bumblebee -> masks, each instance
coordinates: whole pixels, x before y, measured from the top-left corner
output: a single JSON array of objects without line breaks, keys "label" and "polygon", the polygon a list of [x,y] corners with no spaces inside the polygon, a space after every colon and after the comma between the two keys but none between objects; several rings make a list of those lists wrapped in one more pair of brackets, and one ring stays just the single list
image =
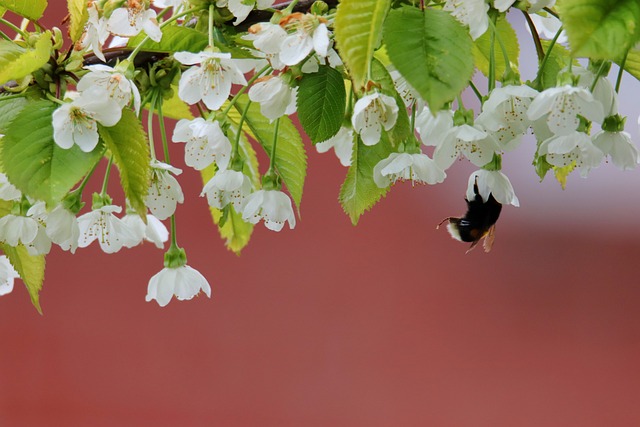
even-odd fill
[{"label": "bumblebee", "polygon": [[467,205],[467,212],[462,218],[454,217],[445,218],[437,227],[438,228],[447,221],[447,229],[452,238],[464,242],[472,242],[466,253],[470,251],[484,238],[483,246],[486,253],[490,251],[495,237],[495,225],[501,212],[502,206],[490,193],[487,201],[485,202],[479,193],[477,182],[477,177],[474,186],[474,200],[468,200],[465,198]]}]

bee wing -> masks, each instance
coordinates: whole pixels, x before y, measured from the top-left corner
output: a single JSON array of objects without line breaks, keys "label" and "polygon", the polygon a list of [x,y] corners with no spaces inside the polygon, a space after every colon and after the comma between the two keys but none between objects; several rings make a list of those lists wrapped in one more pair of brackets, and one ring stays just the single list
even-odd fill
[{"label": "bee wing", "polygon": [[485,252],[490,252],[494,241],[495,239],[495,225],[494,225],[489,228],[489,229],[487,233],[484,238],[483,245]]},{"label": "bee wing", "polygon": [[479,239],[472,242],[469,248],[465,253],[466,254],[467,254],[474,249],[477,244],[479,243],[480,239]]}]

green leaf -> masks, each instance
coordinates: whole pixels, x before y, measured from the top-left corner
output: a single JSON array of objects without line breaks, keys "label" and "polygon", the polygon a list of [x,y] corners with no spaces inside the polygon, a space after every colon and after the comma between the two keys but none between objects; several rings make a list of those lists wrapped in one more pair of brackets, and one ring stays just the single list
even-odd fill
[{"label": "green leaf", "polygon": [[640,39],[640,2],[636,0],[560,0],[556,5],[562,22],[567,34],[573,55],[579,57],[589,57],[599,59],[616,59],[622,57],[627,50],[635,45]]},{"label": "green leaf", "polygon": [[471,40],[467,30],[448,13],[440,10],[427,9],[423,11],[413,7],[404,7],[390,11],[384,26],[384,37],[389,57],[396,68],[406,79],[409,84],[427,101],[431,110],[436,111],[455,98],[467,85],[474,71]]},{"label": "green leaf", "polygon": [[549,51],[550,41],[546,40],[541,40],[545,52],[551,52],[550,53],[547,62],[541,76],[541,80],[542,90],[556,86],[557,77],[559,72],[567,67],[572,60],[570,52],[565,48],[557,43],[553,45],[553,48]]},{"label": "green leaf", "polygon": [[344,210],[348,215],[355,226],[358,222],[360,216],[378,202],[387,192],[390,187],[379,188],[373,179],[373,169],[378,162],[388,157],[393,151],[385,132],[383,130],[381,140],[378,144],[371,146],[366,146],[358,136],[357,141],[354,148],[352,158],[352,163],[349,169],[345,180],[341,188],[339,198]]},{"label": "green leaf", "polygon": [[334,25],[337,47],[340,51],[341,57],[349,71],[355,86],[358,90],[366,84],[371,60],[375,50],[381,44],[381,31],[384,19],[390,5],[390,0],[342,0],[338,6]]},{"label": "green leaf", "polygon": [[[221,220],[223,215],[223,211],[215,208],[209,207],[214,222],[218,227],[219,232],[222,238],[226,240],[225,246],[239,256],[242,249],[248,244],[254,228],[253,224],[245,222],[242,218],[242,214],[237,212],[232,205],[228,205],[225,209],[227,209],[226,218],[221,226]],[[213,164],[201,171],[203,182],[205,185],[215,174],[216,166]]]},{"label": "green leaf", "polygon": [[93,152],[85,153],[75,145],[69,149],[61,149],[53,140],[52,114],[58,105],[46,100],[30,102],[20,110],[8,127],[1,147],[0,156],[4,171],[12,183],[24,193],[36,199],[43,200],[50,204],[54,204],[61,200],[93,167],[101,157],[102,147],[98,146]]},{"label": "green leaf", "polygon": [[32,73],[40,68],[49,61],[52,44],[50,31],[46,31],[39,36],[35,43],[34,47],[26,49],[19,46],[12,42],[5,40],[0,40],[0,85],[12,80],[18,80]]},{"label": "green leaf", "polygon": [[27,99],[23,97],[4,99],[2,99],[12,95],[0,95],[0,134],[5,134],[9,124],[18,114],[27,103]]},{"label": "green leaf", "polygon": [[80,39],[83,33],[85,24],[87,23],[89,17],[88,12],[87,4],[86,0],[67,0],[67,5],[69,13],[69,34],[72,42],[75,43]]},{"label": "green leaf", "polygon": [[13,247],[6,244],[0,244],[0,247],[8,258],[10,262],[20,276],[28,291],[33,305],[42,316],[43,313],[39,301],[39,293],[42,288],[44,279],[45,261],[44,255],[40,255],[34,256],[29,254],[26,248],[21,244],[16,247]]},{"label": "green leaf", "polygon": [[0,7],[4,7],[6,9],[31,20],[37,20],[41,18],[47,6],[47,0],[0,0]]},{"label": "green leaf", "polygon": [[576,167],[576,163],[572,162],[571,164],[563,167],[553,166],[553,169],[556,180],[560,183],[562,189],[564,190],[566,189],[567,179],[570,174]]},{"label": "green leaf", "polygon": [[183,119],[193,120],[194,118],[189,106],[185,102],[180,99],[178,95],[178,90],[176,86],[172,86],[173,94],[171,98],[167,99],[163,99],[162,108],[162,112],[164,117],[178,120]]},{"label": "green leaf", "polygon": [[[497,38],[498,36],[505,47],[511,68],[518,71],[519,47],[517,36],[513,28],[504,16],[500,16],[496,22],[497,36],[494,45],[494,55],[496,67],[495,71],[497,79],[501,79],[505,71],[505,62],[503,53]],[[491,28],[476,40],[473,45],[473,53],[475,65],[485,76],[489,76],[490,51],[492,30]]]},{"label": "green leaf", "polygon": [[111,127],[98,126],[99,133],[111,153],[120,173],[121,184],[125,194],[131,206],[145,221],[147,209],[145,203],[149,185],[150,173],[150,154],[146,135],[140,122],[132,110],[125,108],[122,112],[122,118],[115,126]]},{"label": "green leaf", "polygon": [[388,133],[389,141],[395,146],[404,141],[412,132],[406,106],[402,98],[397,91],[392,78],[383,64],[379,60],[375,59],[371,63],[372,77],[376,82],[380,84],[381,92],[395,98],[398,109],[398,114],[396,122],[392,130]]},{"label": "green leaf", "polygon": [[[171,25],[163,27],[162,32],[163,34],[160,42],[155,42],[149,39],[144,45],[143,50],[148,51],[172,53],[180,51],[187,51],[195,53],[203,51],[208,46],[208,38],[207,34],[201,32],[188,27]],[[130,39],[128,43],[128,47],[134,47],[141,43],[147,36],[143,33],[140,34]]]},{"label": "green leaf", "polygon": [[[299,209],[302,196],[307,166],[306,155],[300,134],[295,126],[288,117],[280,117],[275,168],[282,178],[294,202]],[[275,124],[271,122],[260,113],[260,107],[258,103],[251,103],[248,110],[245,120],[253,135],[266,152],[270,156],[274,138]],[[243,112],[249,100],[247,95],[243,95],[238,98],[235,106],[239,112]]]},{"label": "green leaf", "polygon": [[[640,49],[631,49],[628,53],[624,66],[625,71],[626,71],[640,81]],[[616,63],[620,64],[622,60],[616,60]]]},{"label": "green leaf", "polygon": [[342,73],[328,66],[320,66],[318,72],[309,74],[304,74],[299,84],[297,102],[298,117],[305,131],[314,144],[329,139],[338,132],[344,119],[346,103],[346,93]]}]

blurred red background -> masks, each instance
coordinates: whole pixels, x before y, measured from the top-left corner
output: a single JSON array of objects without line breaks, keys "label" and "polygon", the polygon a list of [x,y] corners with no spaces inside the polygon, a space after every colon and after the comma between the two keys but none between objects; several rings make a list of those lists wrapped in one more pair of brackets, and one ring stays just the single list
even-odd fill
[{"label": "blurred red background", "polygon": [[[636,263],[640,257],[638,171],[623,173],[607,164],[594,171],[587,180],[572,175],[564,192],[551,176],[540,184],[531,166],[532,141],[528,146],[505,156],[505,167],[523,207],[506,207],[498,223],[496,243],[490,255],[479,249],[465,255],[467,246],[451,240],[446,231],[434,228],[446,216],[463,213],[466,181],[472,169],[465,160],[454,165],[446,182],[435,187],[399,184],[354,228],[336,201],[345,172],[332,154],[319,155],[308,145],[309,167],[300,219],[296,229],[273,233],[260,225],[240,258],[226,250],[210,220],[197,173],[183,166],[182,145],[171,147],[175,165],[186,170],[180,177],[187,201],[178,210],[179,243],[186,248],[190,265],[202,272],[212,284],[212,298],[200,297],[188,302],[172,301],[165,309],[144,301],[148,279],[162,268],[162,252],[149,245],[105,256],[95,244],[73,256],[55,249],[48,257],[47,275],[41,300],[45,316],[38,316],[19,282],[11,295],[0,298],[0,341],[0,426],[275,426],[533,426],[627,426],[639,424],[640,290]],[[623,106],[633,138],[638,142],[636,105]],[[59,9],[48,18],[54,24],[64,14],[62,0]],[[628,78],[625,87],[640,95],[638,83]]]}]

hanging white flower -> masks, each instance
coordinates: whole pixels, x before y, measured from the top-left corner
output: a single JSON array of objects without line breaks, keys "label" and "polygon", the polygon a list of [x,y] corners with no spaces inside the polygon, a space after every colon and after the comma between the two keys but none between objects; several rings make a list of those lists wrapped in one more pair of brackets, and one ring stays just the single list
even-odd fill
[{"label": "hanging white flower", "polygon": [[285,65],[290,66],[296,65],[304,59],[313,51],[322,57],[326,57],[330,44],[329,31],[327,27],[325,19],[311,14],[304,14],[295,12],[283,19],[280,24],[289,33],[282,42],[280,52],[280,59]]},{"label": "hanging white flower", "polygon": [[62,148],[69,149],[75,144],[84,152],[90,152],[95,148],[99,140],[97,122],[107,127],[113,126],[119,122],[122,113],[122,109],[115,100],[111,99],[105,91],[98,88],[92,88],[80,93],[72,93],[73,100],[58,107],[52,114],[53,134],[55,143]]},{"label": "hanging white flower", "polygon": [[478,191],[485,203],[489,200],[489,195],[492,194],[495,200],[504,205],[510,204],[516,207],[519,207],[519,201],[507,176],[500,171],[490,171],[482,169],[474,172],[469,176],[468,185],[466,196],[467,200],[474,200],[475,196],[474,184],[477,182]]},{"label": "hanging white flower", "polygon": [[527,116],[527,112],[533,98],[537,96],[539,92],[525,85],[508,85],[503,87],[494,89],[487,100],[482,107],[482,112],[477,118],[475,123],[490,132],[503,150],[509,151],[515,148],[519,145],[521,138],[526,132],[531,124]]},{"label": "hanging white flower", "polygon": [[160,42],[162,36],[162,32],[156,19],[157,15],[154,9],[145,9],[143,2],[136,0],[127,0],[123,6],[114,10],[109,18],[107,25],[107,29],[112,33],[119,36],[128,37],[132,37],[137,35],[143,30],[154,42]]},{"label": "hanging white flower", "polygon": [[255,8],[261,10],[263,10],[271,7],[275,0],[218,0],[216,4],[219,7],[227,7],[229,10],[236,18],[233,25],[237,25],[245,20],[251,11]]},{"label": "hanging white flower", "polygon": [[165,8],[172,7],[173,9],[173,14],[177,14],[178,13],[183,9],[185,2],[185,0],[154,0],[152,4],[154,7],[161,8]]},{"label": "hanging white flower", "polygon": [[593,95],[585,88],[566,85],[564,86],[547,89],[539,93],[531,103],[528,110],[527,115],[530,120],[535,120],[544,117],[549,128],[554,135],[567,135],[572,133],[578,128],[579,122],[578,114],[589,120],[601,123],[604,118],[604,111],[601,103],[594,99]]},{"label": "hanging white flower", "polygon": [[0,296],[6,295],[12,291],[14,286],[14,279],[20,278],[19,274],[15,270],[5,255],[0,255]]},{"label": "hanging white flower", "polygon": [[14,186],[9,182],[7,177],[4,173],[0,173],[0,199],[8,201],[18,201],[22,198],[22,193]]},{"label": "hanging white flower", "polygon": [[[562,24],[560,20],[554,16],[545,12],[538,13],[530,13],[530,17],[533,22],[540,37],[544,39],[553,39],[562,26]],[[557,38],[556,42],[562,44],[566,43],[568,39],[566,35],[566,31],[563,30]],[[531,31],[528,25],[526,27],[527,31]]]},{"label": "hanging white flower", "polygon": [[80,235],[78,242],[78,247],[83,248],[88,246],[95,240],[97,240],[102,250],[107,254],[118,252],[123,246],[125,242],[131,238],[130,232],[120,218],[116,217],[114,213],[120,213],[123,208],[113,205],[106,205],[78,217],[78,224]]},{"label": "hanging white flower", "polygon": [[557,135],[546,140],[541,143],[538,149],[538,155],[546,155],[546,159],[549,164],[560,167],[568,166],[574,163],[577,169],[579,169],[582,177],[586,177],[590,169],[594,168],[600,165],[604,157],[604,153],[592,143],[591,138],[586,133],[575,131],[567,135]]},{"label": "hanging white flower", "polygon": [[279,76],[270,75],[259,79],[253,84],[249,90],[248,95],[251,101],[260,103],[260,110],[263,115],[272,121],[284,115],[288,115],[296,113],[297,88],[293,88]]},{"label": "hanging white flower", "polygon": [[110,98],[117,102],[121,108],[130,104],[132,97],[134,102],[134,109],[137,115],[139,113],[141,101],[139,91],[136,85],[123,74],[117,70],[109,66],[102,64],[98,64],[84,67],[90,71],[82,77],[76,86],[78,91],[84,91],[93,88],[100,88],[104,90],[108,93]]},{"label": "hanging white flower", "polygon": [[279,25],[266,22],[254,24],[248,29],[248,34],[241,37],[242,38],[253,42],[254,47],[265,54],[279,54],[283,42],[287,35],[286,31]]},{"label": "hanging white flower", "polygon": [[153,243],[157,248],[162,249],[169,236],[169,232],[162,222],[154,216],[148,214],[146,215],[147,223],[145,224],[139,214],[126,214],[122,219],[123,224],[129,229],[129,236],[123,243],[124,247],[131,248],[137,246],[145,240]]},{"label": "hanging white flower", "polygon": [[421,142],[427,146],[438,146],[443,142],[450,130],[454,128],[453,113],[451,110],[440,110],[434,116],[431,112],[428,107],[425,106],[417,116],[415,122],[415,127],[419,134]]},{"label": "hanging white flower", "polygon": [[248,85],[246,79],[229,53],[204,51],[199,53],[183,52],[176,52],[173,57],[182,64],[193,66],[181,75],[178,92],[180,99],[192,105],[202,100],[209,109],[216,110],[220,108],[230,95],[232,84]]},{"label": "hanging white flower", "polygon": [[169,303],[174,295],[179,300],[190,300],[202,290],[210,299],[211,295],[211,288],[208,282],[204,276],[196,270],[187,265],[174,268],[164,268],[150,279],[146,297],[147,302],[155,299],[162,308]]},{"label": "hanging white flower", "polygon": [[388,131],[395,125],[399,109],[395,99],[392,97],[378,92],[374,92],[359,99],[355,104],[352,117],[352,124],[354,129],[360,136],[364,144],[370,146],[377,144],[380,140],[381,136],[381,127]]},{"label": "hanging white flower", "polygon": [[245,204],[247,197],[251,192],[252,187],[250,179],[240,171],[230,170],[217,171],[216,173],[205,185],[200,195],[201,197],[206,195],[210,207],[221,209],[230,203],[234,206],[236,212],[241,212]]},{"label": "hanging white flower", "polygon": [[149,191],[146,200],[146,205],[155,217],[161,220],[167,219],[174,214],[177,204],[184,202],[184,196],[181,188],[177,180],[172,174],[177,175],[181,174],[182,170],[161,162],[154,160],[151,164],[151,177]]},{"label": "hanging white flower", "polygon": [[632,141],[629,133],[622,131],[614,132],[610,132],[602,130],[593,136],[593,144],[601,150],[605,155],[610,156],[613,163],[616,167],[622,170],[631,170],[636,168],[640,162],[640,153],[638,149]]},{"label": "hanging white flower", "polygon": [[232,148],[230,141],[221,129],[217,121],[211,122],[199,117],[193,120],[181,119],[176,125],[172,138],[173,142],[186,142],[185,151],[185,163],[194,169],[201,170],[215,162],[219,169],[225,170],[228,166],[230,159]]},{"label": "hanging white flower", "polygon": [[[617,94],[610,80],[605,76],[600,76],[592,92],[593,98],[601,104],[604,112],[604,116],[611,116],[618,113],[618,103]],[[575,75],[579,76],[578,85],[579,86],[589,90],[593,84],[596,75],[589,70],[582,67],[573,67],[573,71]]]},{"label": "hanging white flower", "polygon": [[389,74],[393,81],[395,87],[398,93],[402,97],[405,107],[409,108],[414,102],[417,102],[417,110],[421,110],[424,106],[424,102],[417,91],[408,83],[402,74],[398,71],[391,65],[387,67]]},{"label": "hanging white flower", "polygon": [[384,188],[399,180],[410,180],[414,183],[427,184],[432,185],[438,183],[443,182],[446,177],[446,173],[430,158],[426,154],[420,153],[408,154],[410,153],[391,153],[387,158],[382,160],[376,164],[373,170],[373,177],[374,181],[378,187]]},{"label": "hanging white flower", "polygon": [[475,40],[483,34],[485,33],[489,25],[489,19],[487,13],[489,9],[489,5],[483,0],[446,0],[443,9],[447,11],[451,12],[452,16],[458,20],[462,24],[469,27],[470,34],[473,40]]},{"label": "hanging white flower", "polygon": [[46,225],[46,232],[51,241],[59,246],[64,250],[74,253],[78,245],[80,231],[77,217],[62,205],[57,205],[48,215]]},{"label": "hanging white flower", "polygon": [[[539,11],[545,7],[553,7],[556,0],[524,0],[520,2],[519,7],[527,11],[531,14],[533,14]],[[516,0],[494,0],[494,7],[500,11],[500,12],[504,12],[516,2]]]},{"label": "hanging white flower", "polygon": [[110,34],[107,28],[107,21],[104,17],[100,17],[99,14],[96,1],[91,1],[87,7],[88,13],[88,18],[84,33],[79,43],[81,48],[91,50],[101,61],[106,62],[105,56],[102,51],[103,46]]},{"label": "hanging white flower", "polygon": [[493,138],[484,131],[469,125],[465,124],[453,128],[448,132],[441,144],[436,147],[433,157],[436,163],[444,170],[448,169],[459,156],[464,156],[476,166],[481,167],[485,165],[492,160],[495,152],[499,150],[497,144]]},{"label": "hanging white flower", "polygon": [[351,159],[353,152],[354,142],[354,136],[353,129],[350,127],[342,126],[337,134],[325,141],[315,144],[315,147],[318,153],[324,153],[333,148],[336,155],[343,166],[347,167],[351,165]]},{"label": "hanging white flower", "polygon": [[34,241],[38,232],[38,224],[35,219],[28,217],[9,214],[0,219],[0,241],[4,242],[11,246],[16,246],[20,243],[27,245]]},{"label": "hanging white flower", "polygon": [[243,220],[255,224],[262,219],[264,220],[264,225],[269,229],[273,231],[280,231],[283,227],[285,222],[289,222],[289,228],[292,229],[296,226],[296,221],[292,206],[291,200],[288,195],[278,190],[260,190],[249,195],[245,204],[243,211]]},{"label": "hanging white flower", "polygon": [[49,253],[52,245],[52,241],[48,236],[46,232],[46,223],[48,216],[46,209],[46,204],[42,201],[38,201],[29,208],[27,212],[27,216],[33,218],[38,224],[37,234],[33,241],[25,245],[30,255],[41,255]]}]

